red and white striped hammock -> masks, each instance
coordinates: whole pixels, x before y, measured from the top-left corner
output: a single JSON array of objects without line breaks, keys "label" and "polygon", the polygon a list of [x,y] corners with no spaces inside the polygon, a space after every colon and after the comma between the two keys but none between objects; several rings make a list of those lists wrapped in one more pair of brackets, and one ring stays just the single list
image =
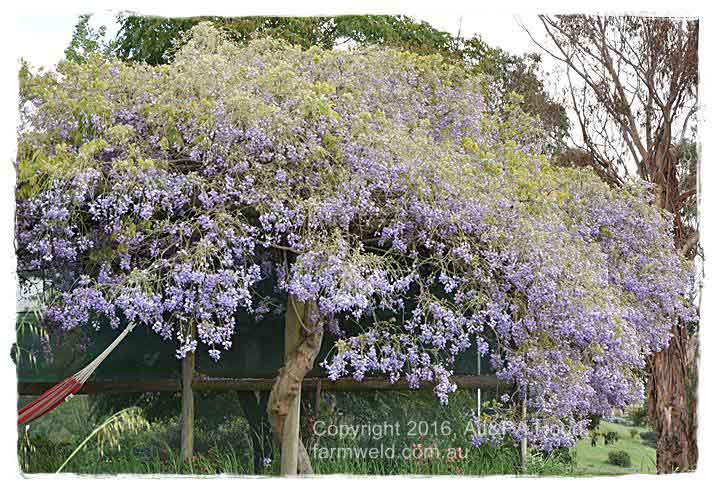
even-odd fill
[{"label": "red and white striped hammock", "polygon": [[51,411],[80,390],[84,384],[103,361],[129,333],[134,328],[134,324],[130,324],[102,353],[84,368],[72,376],[59,383],[44,393],[32,402],[20,409],[18,413],[18,425],[29,423]]}]

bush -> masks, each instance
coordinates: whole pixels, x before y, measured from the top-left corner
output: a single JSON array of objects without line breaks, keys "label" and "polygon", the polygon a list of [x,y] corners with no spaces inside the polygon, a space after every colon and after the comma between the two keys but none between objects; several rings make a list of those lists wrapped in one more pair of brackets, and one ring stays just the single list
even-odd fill
[{"label": "bush", "polygon": [[575,461],[573,453],[570,449],[563,447],[558,449],[557,449],[551,453],[551,456],[554,460],[563,464],[566,466],[573,465]]},{"label": "bush", "polygon": [[619,440],[619,436],[616,432],[610,431],[604,434],[603,433],[604,439],[604,445],[607,445],[612,444],[618,441]]},{"label": "bush", "polygon": [[636,429],[631,429],[629,432],[632,439],[635,439],[638,434],[638,430]]},{"label": "bush", "polygon": [[618,451],[610,451],[608,455],[608,463],[614,465],[622,467],[631,467],[631,459],[629,454],[626,451],[620,450]]}]

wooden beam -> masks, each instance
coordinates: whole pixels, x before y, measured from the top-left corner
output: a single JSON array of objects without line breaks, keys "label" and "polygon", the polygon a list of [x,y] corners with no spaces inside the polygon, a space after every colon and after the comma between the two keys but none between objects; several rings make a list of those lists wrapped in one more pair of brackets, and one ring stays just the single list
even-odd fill
[{"label": "wooden beam", "polygon": [[[120,379],[113,381],[87,381],[79,394],[150,392],[178,392],[182,390],[181,379],[156,379],[148,380],[138,378],[134,380]],[[392,383],[383,378],[367,377],[359,382],[351,378],[342,378],[335,381],[331,381],[324,377],[308,377],[303,382],[302,389],[314,389],[321,380],[321,391],[357,391],[380,390],[410,390],[406,381],[402,380]],[[192,389],[196,391],[268,391],[273,387],[274,378],[226,378],[195,375],[192,384]],[[457,375],[450,378],[461,388],[469,389],[471,388],[494,389],[501,383],[494,376],[476,375]],[[19,382],[17,392],[21,395],[38,395],[43,393],[54,386],[57,382]],[[428,389],[434,385],[424,382],[423,387]]]}]

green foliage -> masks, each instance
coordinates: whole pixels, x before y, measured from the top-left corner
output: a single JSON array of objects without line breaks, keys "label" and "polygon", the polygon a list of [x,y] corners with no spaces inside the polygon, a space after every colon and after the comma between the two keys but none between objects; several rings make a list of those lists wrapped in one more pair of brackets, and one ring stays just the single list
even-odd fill
[{"label": "green foliage", "polygon": [[[603,421],[602,426],[603,432],[610,431],[618,432],[620,439],[616,446],[610,445],[606,446],[602,441],[593,446],[589,438],[578,440],[576,448],[571,451],[576,464],[575,473],[581,475],[598,475],[623,474],[625,469],[608,463],[608,453],[614,449],[625,451],[629,454],[633,465],[627,472],[656,473],[656,453],[655,448],[642,441],[640,437],[632,438],[628,435],[631,427],[610,423]],[[641,435],[645,433],[642,428],[636,428]],[[601,434],[597,434],[600,442]]]},{"label": "green foliage", "polygon": [[632,464],[630,455],[626,451],[621,450],[617,451],[610,451],[608,454],[608,463],[616,466],[625,467],[631,467]]},{"label": "green foliage", "polygon": [[[198,428],[195,432],[195,456],[190,465],[181,466],[179,462],[179,447],[180,430],[177,416],[151,421],[151,429],[126,433],[119,438],[120,448],[108,446],[102,456],[94,446],[84,449],[73,458],[64,471],[76,473],[93,474],[143,473],[252,474],[251,447],[247,422],[233,413],[228,420],[223,421],[217,429]],[[473,392],[457,392],[448,406],[438,406],[429,395],[422,392],[322,393],[320,419],[330,422],[379,422],[398,420],[402,414],[414,419],[448,421],[459,427],[465,418],[462,409],[470,410],[475,407]],[[79,444],[101,422],[89,416],[89,397],[79,396],[35,423],[19,437],[18,452],[23,472],[29,473],[54,472]],[[320,473],[389,474],[402,473],[488,475],[517,473],[519,468],[519,451],[511,446],[493,447],[487,444],[469,453],[468,458],[459,464],[436,460],[429,463],[397,464],[390,465],[382,461],[323,461],[314,463]],[[601,444],[595,448],[590,448],[588,439],[582,439],[574,451],[559,450],[549,455],[532,451],[529,457],[528,473],[532,475],[578,475],[623,473],[622,468],[607,463],[609,449]],[[655,450],[641,444],[640,439],[623,438],[618,447],[630,455],[634,472],[654,472]],[[318,442],[346,447],[351,444],[346,440],[339,442],[323,438]],[[302,429],[304,441],[312,442],[310,428],[307,423]],[[277,474],[278,459],[273,459],[267,474]],[[623,426],[604,423],[608,429],[626,432]],[[201,408],[196,411],[197,415],[203,415]],[[434,437],[425,442],[435,442]]]},{"label": "green foliage", "polygon": [[57,469],[56,458],[65,454],[69,455],[72,448],[71,443],[60,441],[54,441],[45,434],[41,432],[31,436],[28,430],[23,431],[18,440],[18,458],[20,466],[23,472],[51,472]]},{"label": "green foliage", "polygon": [[[100,443],[96,439],[75,454],[64,468],[64,472],[89,474],[156,473],[217,474],[223,473],[253,474],[251,458],[251,446],[246,420],[234,415],[217,429],[199,428],[195,430],[195,457],[189,465],[181,465],[179,455],[180,427],[177,417],[152,421],[148,429],[124,429],[120,432],[102,432],[104,444],[102,449],[98,449]],[[61,408],[34,422],[19,440],[18,449],[22,471],[26,473],[42,473],[55,472],[77,448],[102,422],[89,415],[88,397],[80,396],[74,398]],[[114,433],[114,442],[107,442]]]},{"label": "green foliage", "polygon": [[[179,447],[180,430],[177,416],[153,420],[149,429],[125,430],[113,445],[107,444],[102,452],[92,444],[78,451],[62,471],[85,474],[155,473],[218,474],[253,474],[248,424],[234,412],[221,422],[208,420],[219,425],[216,429],[199,428],[195,430],[195,455],[190,464],[182,466],[179,461]],[[416,474],[435,475],[454,474],[477,475],[512,474],[520,472],[519,450],[511,446],[494,447],[488,444],[472,450],[466,441],[432,432],[422,437],[409,436],[407,430],[377,440],[310,436],[311,425],[303,425],[302,435],[311,453],[314,441],[325,447],[357,448],[380,444],[402,446],[434,444],[445,452],[446,447],[462,447],[466,457],[451,460],[443,455],[409,460],[369,459],[314,459],[314,467],[319,474],[347,473],[373,475]],[[465,412],[474,409],[474,392],[458,392],[448,406],[439,406],[427,392],[396,392],[322,393],[320,414],[316,419],[335,424],[373,425],[397,422],[406,427],[409,420],[430,423],[436,421],[448,423],[456,433],[465,425]],[[27,473],[54,472],[101,422],[87,415],[90,398],[81,396],[31,426],[18,445],[18,453],[22,460],[22,470]],[[567,453],[558,451],[551,455],[535,453],[529,458],[528,473],[532,475],[572,475],[575,468]],[[278,474],[279,459],[273,459],[266,474]],[[206,415],[202,408],[196,410],[197,415]],[[219,401],[224,408],[230,406]]]},{"label": "green foliage", "polygon": [[131,407],[117,412],[106,419],[88,435],[87,435],[58,468],[55,473],[61,472],[70,462],[73,458],[85,448],[92,440],[96,439],[100,456],[103,456],[106,448],[120,448],[121,438],[124,434],[138,432],[147,429],[149,426],[148,422],[142,417],[140,408],[134,407]]},{"label": "green foliage", "polygon": [[109,53],[112,49],[112,43],[106,41],[106,26],[101,26],[97,28],[93,28],[90,24],[91,14],[82,14],[79,18],[74,30],[72,38],[69,45],[65,50],[65,58],[69,61],[79,63],[84,62],[88,56],[94,53]]},{"label": "green foliage", "polygon": [[447,57],[459,56],[456,40],[449,34],[438,30],[424,22],[418,22],[406,16],[369,15],[328,17],[205,17],[177,18],[145,17],[132,15],[120,15],[121,28],[117,37],[116,54],[126,60],[145,62],[151,64],[162,64],[170,61],[178,46],[182,42],[183,34],[202,21],[210,21],[238,43],[244,43],[256,37],[270,37],[283,40],[306,49],[313,46],[329,49],[351,41],[360,45],[381,45],[424,54],[440,54]]},{"label": "green foliage", "polygon": [[649,423],[648,409],[646,404],[642,404],[640,405],[631,407],[628,412],[628,419],[634,426],[643,427],[647,426]]},{"label": "green foliage", "polygon": [[573,459],[570,451],[566,449],[559,449],[549,454],[541,452],[534,452],[529,454],[527,465],[527,473],[532,475],[547,476],[572,476],[575,474],[577,467]]},{"label": "green foliage", "polygon": [[610,431],[603,434],[604,440],[604,444],[607,445],[616,443],[619,439],[619,434],[613,431]]}]

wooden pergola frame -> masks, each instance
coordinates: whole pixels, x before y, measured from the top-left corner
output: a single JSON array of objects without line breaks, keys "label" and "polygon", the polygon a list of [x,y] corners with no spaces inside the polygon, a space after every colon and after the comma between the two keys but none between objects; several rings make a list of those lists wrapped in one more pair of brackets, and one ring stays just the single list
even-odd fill
[{"label": "wooden pergola frame", "polygon": [[[235,378],[211,377],[194,373],[192,361],[183,360],[182,365],[182,378],[117,380],[88,381],[82,386],[81,394],[163,392],[182,392],[181,439],[181,458],[187,460],[193,456],[194,421],[194,391],[212,391],[216,392],[235,391],[270,391],[276,378]],[[368,377],[359,382],[349,377],[332,381],[324,377],[308,377],[302,381],[302,391],[388,391],[411,390],[405,379],[391,382],[384,378]],[[484,375],[455,375],[451,378],[460,388],[476,390],[481,389],[491,390],[497,389],[500,384],[496,377]],[[18,395],[39,395],[51,388],[55,383],[41,382],[21,382],[18,385]],[[291,438],[299,436],[299,432],[293,432],[285,436]],[[291,422],[294,426],[294,431],[298,426],[298,422]],[[422,386],[431,386],[428,382]],[[294,474],[293,471],[282,474]],[[281,450],[287,450],[284,445]]]},{"label": "wooden pergola frame", "polygon": [[[235,391],[270,391],[276,378],[238,378],[210,377],[195,373],[192,362],[185,359],[182,363],[182,378],[117,380],[87,381],[82,388],[81,394],[163,392],[182,392],[181,439],[181,459],[190,459],[193,455],[194,421],[194,391],[212,391],[216,392]],[[405,379],[391,382],[384,378],[366,377],[361,382],[348,377],[332,381],[324,377],[308,377],[302,381],[302,391],[388,391],[411,390]],[[478,389],[495,390],[501,384],[495,376],[479,375],[454,375],[451,379],[461,388],[474,390]],[[41,382],[21,382],[18,385],[18,395],[39,395],[51,388],[55,383]],[[292,438],[298,436],[298,431],[285,436]],[[431,386],[426,383],[422,386]]]},{"label": "wooden pergola frame", "polygon": [[[181,378],[171,379],[141,380],[91,381],[86,382],[82,389],[80,394],[160,392],[176,392],[183,391]],[[386,378],[368,377],[359,382],[351,378],[343,378],[333,381],[323,377],[310,377],[303,380],[303,390],[315,390],[320,382],[321,390],[328,391],[410,390],[406,380],[400,380],[391,384]],[[193,377],[190,389],[198,391],[269,391],[274,384],[275,378],[227,378],[198,376]],[[479,375],[455,375],[451,378],[460,388],[471,389],[494,389],[499,385],[499,381],[493,376]],[[17,392],[21,395],[39,395],[53,386],[55,382],[19,382]]]}]

